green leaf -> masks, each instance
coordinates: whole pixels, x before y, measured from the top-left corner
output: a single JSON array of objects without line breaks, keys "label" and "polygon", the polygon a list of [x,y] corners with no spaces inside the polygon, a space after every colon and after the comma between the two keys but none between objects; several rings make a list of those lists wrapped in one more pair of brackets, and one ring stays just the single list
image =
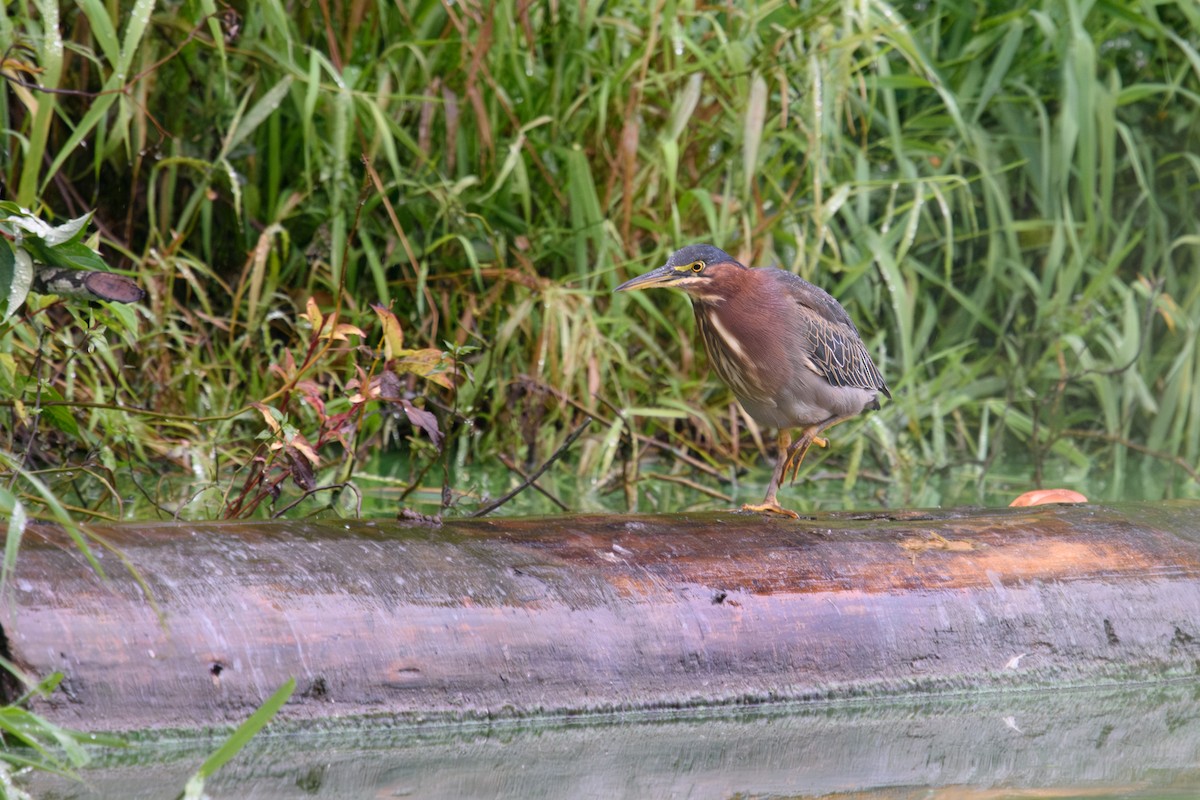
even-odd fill
[{"label": "green leaf", "polygon": [[36,260],[41,263],[51,266],[85,270],[106,271],[107,266],[97,253],[89,248],[81,242],[68,242],[54,246],[47,246],[42,242],[35,239],[28,239],[25,243]]},{"label": "green leaf", "polygon": [[107,324],[117,332],[127,336],[136,336],[138,328],[137,313],[133,306],[122,303],[104,303],[103,308],[106,313],[102,317]]},{"label": "green leaf", "polygon": [[16,360],[11,353],[0,353],[0,397],[16,397],[24,387],[26,373],[18,368]]},{"label": "green leaf", "polygon": [[181,797],[185,800],[200,800],[204,795],[204,781],[236,755],[275,715],[291,696],[295,688],[295,678],[289,678],[261,707],[236,729],[224,743],[208,757],[188,781]]},{"label": "green leaf", "polygon": [[89,213],[56,226],[52,226],[47,234],[42,237],[47,245],[56,246],[79,241],[86,231],[87,224],[91,218],[91,213]]},{"label": "green leaf", "polygon": [[[78,438],[80,434],[80,429],[69,407],[64,405],[42,405],[41,410],[41,415],[51,426],[73,438]],[[42,390],[42,399],[59,403],[63,402],[63,398],[53,387],[45,386]]]},{"label": "green leaf", "polygon": [[673,419],[684,419],[690,415],[687,411],[666,408],[644,407],[635,407],[625,409],[625,416]]},{"label": "green leaf", "polygon": [[16,496],[0,486],[0,516],[7,516],[8,520],[3,558],[3,562],[0,566],[0,596],[4,593],[9,577],[14,569],[20,542],[26,526],[27,518],[24,506]]},{"label": "green leaf", "polygon": [[33,276],[32,260],[27,252],[22,248],[16,248],[6,239],[0,236],[0,323],[7,319],[21,306],[29,292]]},{"label": "green leaf", "polygon": [[90,28],[106,59],[113,65],[119,64],[120,58],[120,46],[112,18],[101,0],[79,0],[80,7],[86,17]]},{"label": "green leaf", "polygon": [[263,95],[246,113],[235,118],[234,124],[228,135],[222,153],[229,153],[257,129],[269,116],[275,112],[289,91],[293,81],[292,76],[286,75]]}]

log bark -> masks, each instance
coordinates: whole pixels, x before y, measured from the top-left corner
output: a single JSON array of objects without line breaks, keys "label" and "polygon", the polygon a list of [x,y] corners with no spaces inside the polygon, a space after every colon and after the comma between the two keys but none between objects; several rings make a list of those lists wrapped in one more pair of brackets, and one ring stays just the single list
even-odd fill
[{"label": "log bark", "polygon": [[62,532],[43,527],[27,533],[0,616],[8,656],[31,674],[65,673],[60,691],[34,708],[56,722],[88,730],[199,728],[239,721],[291,675],[300,687],[282,716],[295,720],[376,713],[408,721],[726,705],[985,687],[1084,685],[1196,675],[1200,664],[1200,503],[1163,504],[860,514],[836,513],[793,522],[729,513],[662,517],[602,515],[444,522],[350,521],[255,523],[139,523],[92,529],[134,564],[160,611],[109,550],[95,548],[109,578],[102,583]]}]

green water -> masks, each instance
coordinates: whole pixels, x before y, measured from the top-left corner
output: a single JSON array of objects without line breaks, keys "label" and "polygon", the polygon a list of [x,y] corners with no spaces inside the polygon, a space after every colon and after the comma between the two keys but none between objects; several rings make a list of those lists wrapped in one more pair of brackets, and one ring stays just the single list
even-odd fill
[{"label": "green water", "polygon": [[[1015,456],[983,463],[956,463],[934,468],[916,463],[894,464],[886,474],[860,451],[864,445],[838,440],[836,458],[824,463],[821,452],[809,457],[798,482],[780,488],[779,502],[799,512],[900,508],[944,508],[968,506],[1006,507],[1016,496],[1037,487],[1077,490],[1094,502],[1152,501],[1163,499],[1200,499],[1200,485],[1183,468],[1162,459],[1131,451],[1117,463],[1058,459],[1040,464]],[[729,467],[700,469],[679,458],[656,451],[636,464],[613,464],[604,480],[594,480],[594,465],[581,473],[577,453],[571,452],[493,513],[526,516],[568,512],[669,513],[723,510],[761,501],[773,466],[766,456],[743,458],[754,467],[739,471]],[[413,459],[407,452],[384,451],[357,465],[348,489],[318,491],[306,497],[288,480],[275,503],[265,502],[255,511],[260,518],[282,513],[294,518],[314,514],[392,518],[401,507],[422,514],[468,515],[522,485],[524,474],[542,467],[542,461],[505,467],[498,458],[482,464],[459,460],[428,462],[429,455]],[[141,484],[119,487],[126,498],[125,519],[153,519],[176,513],[180,519],[219,520],[237,489],[225,483],[198,482],[185,475],[167,475],[157,482],[153,502]],[[863,468],[847,473],[844,464],[857,461]]]},{"label": "green water", "polygon": [[[927,798],[1194,798],[1200,795],[1200,681],[1118,687],[979,693],[948,697],[774,707],[733,711],[458,726],[389,727],[377,722],[320,733],[297,733],[259,737],[206,785],[211,798],[695,798],[836,797]],[[84,785],[42,775],[32,784],[36,797],[57,800],[174,798],[214,742],[196,741],[143,744],[131,751],[103,751],[83,774]]]},{"label": "green water", "polygon": [[[818,466],[778,493],[782,504],[800,512],[882,508],[926,508],[976,506],[1006,506],[1017,496],[1034,488],[1063,488],[1078,491],[1096,503],[1181,498],[1200,499],[1200,486],[1181,470],[1151,457],[1133,456],[1120,471],[1101,463],[1070,467],[1061,464],[1043,469],[1040,479],[1033,463],[1014,459],[990,465],[960,464],[937,470],[916,470],[904,480],[868,472],[851,476]],[[580,479],[569,462],[555,464],[536,482],[546,493],[528,487],[495,512],[504,515],[535,515],[560,513],[564,510],[546,495],[550,494],[572,512],[667,513],[721,510],[761,500],[770,474],[770,464],[763,460],[755,469],[739,475],[730,469],[719,478],[669,458],[642,461],[637,482],[628,487],[615,480],[599,484]],[[354,480],[363,493],[364,516],[392,516],[417,470],[403,458],[382,454],[364,466]],[[499,497],[521,484],[523,479],[510,469],[463,466],[450,472],[451,514],[468,514],[486,502]],[[402,501],[406,507],[428,515],[441,512],[443,472],[431,468],[422,483]],[[698,484],[702,489],[688,487],[682,480]]]}]

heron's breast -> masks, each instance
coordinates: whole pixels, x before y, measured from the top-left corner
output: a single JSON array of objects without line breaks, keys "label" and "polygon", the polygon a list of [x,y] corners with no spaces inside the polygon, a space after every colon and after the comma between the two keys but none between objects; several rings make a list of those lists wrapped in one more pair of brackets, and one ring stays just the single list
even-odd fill
[{"label": "heron's breast", "polygon": [[773,316],[767,309],[729,301],[710,304],[696,303],[695,310],[698,328],[713,368],[755,419],[770,425],[775,424],[759,419],[760,414],[778,405],[779,396],[793,377],[795,371],[786,331],[776,329],[769,321]]}]

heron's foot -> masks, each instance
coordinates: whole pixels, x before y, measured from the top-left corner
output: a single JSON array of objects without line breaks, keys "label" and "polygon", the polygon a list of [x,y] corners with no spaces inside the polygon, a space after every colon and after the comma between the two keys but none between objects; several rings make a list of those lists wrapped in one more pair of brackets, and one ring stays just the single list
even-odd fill
[{"label": "heron's foot", "polygon": [[777,515],[793,519],[799,519],[799,514],[791,510],[782,507],[776,502],[773,501],[760,504],[746,504],[741,507],[741,512],[762,513]]},{"label": "heron's foot", "polygon": [[[783,475],[792,485],[796,482],[801,464],[808,449],[808,445],[806,445],[796,452],[792,453],[788,463],[785,467]],[[810,443],[816,443],[823,440],[815,439]],[[790,478],[787,477],[790,471]]]},{"label": "heron's foot", "polygon": [[[784,475],[789,484],[793,484],[794,485],[797,480],[801,459],[797,459],[788,465],[785,469]],[[790,477],[786,477],[789,470],[791,472]]]},{"label": "heron's foot", "polygon": [[797,479],[801,464],[810,446],[814,444],[820,447],[828,447],[828,439],[817,435],[813,428],[809,428],[787,450],[781,477],[794,484]]}]

